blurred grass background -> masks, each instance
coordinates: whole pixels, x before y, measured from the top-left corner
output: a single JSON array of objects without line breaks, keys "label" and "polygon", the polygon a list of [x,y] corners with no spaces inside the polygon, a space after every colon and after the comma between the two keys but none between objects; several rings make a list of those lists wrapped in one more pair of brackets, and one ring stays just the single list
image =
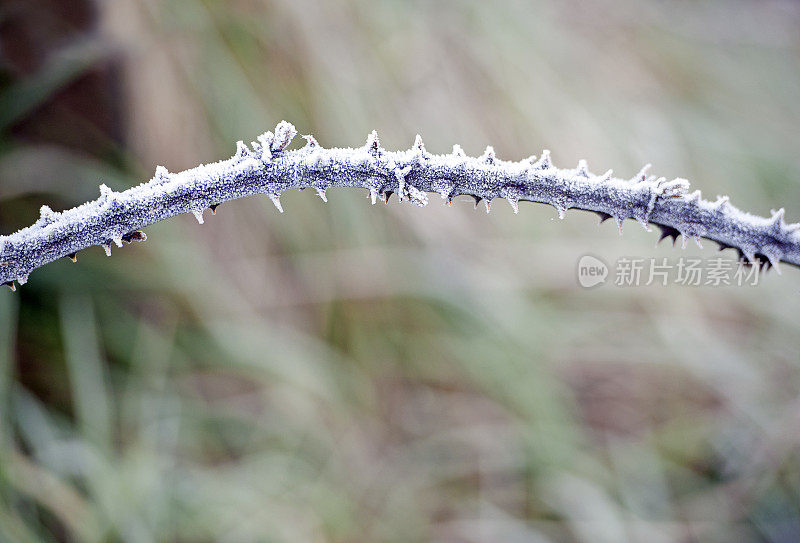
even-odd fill
[{"label": "blurred grass background", "polygon": [[[263,197],[225,204],[201,227],[188,215],[147,228],[148,241],[104,256],[99,247],[42,268],[17,293],[0,292],[0,542],[488,541],[579,542],[797,541],[800,537],[800,270],[768,274],[757,287],[578,288],[574,270],[579,256],[712,256],[714,249],[652,247],[657,236],[630,222],[621,238],[615,226],[578,211],[557,222],[552,208],[524,203],[518,217],[501,201],[488,217],[465,199],[452,207],[370,206],[361,191],[331,190],[327,206],[309,192],[285,194],[283,216]],[[64,210],[96,196],[101,181],[119,191],[149,178],[158,163],[173,171],[231,156],[236,139],[248,141],[285,118],[326,146],[356,146],[375,128],[387,149],[407,148],[418,131],[431,152],[447,152],[455,142],[475,156],[491,143],[501,158],[519,159],[549,147],[558,166],[587,158],[593,171],[632,175],[647,161],[658,175],[686,177],[708,197],[728,193],[736,205],[760,214],[785,205],[789,221],[800,221],[800,4],[788,1],[636,1],[563,2],[227,0],[2,0],[0,7],[0,230],[5,235],[36,220],[41,204]]]}]

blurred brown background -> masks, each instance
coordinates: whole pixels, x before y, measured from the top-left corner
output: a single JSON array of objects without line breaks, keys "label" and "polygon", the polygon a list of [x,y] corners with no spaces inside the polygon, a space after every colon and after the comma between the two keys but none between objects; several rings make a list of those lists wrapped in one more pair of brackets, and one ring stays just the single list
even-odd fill
[{"label": "blurred brown background", "polygon": [[[0,542],[491,541],[578,542],[792,542],[800,539],[800,269],[787,267],[752,287],[578,287],[575,268],[580,255],[653,257],[716,256],[715,247],[672,249],[631,221],[619,237],[615,226],[574,210],[561,222],[552,208],[523,203],[519,216],[499,201],[488,216],[466,199],[447,209],[435,197],[425,210],[398,203],[371,207],[362,191],[333,189],[326,205],[308,191],[284,195],[282,216],[263,196],[225,204],[201,226],[185,215],[147,228],[148,241],[105,255],[98,247],[40,269],[17,293],[0,292]],[[376,128],[387,149],[407,148],[419,132],[432,153],[445,153],[457,142],[475,156],[491,143],[501,158],[520,159],[548,147],[561,167],[585,158],[594,172],[631,176],[647,161],[658,175],[687,178],[709,198],[721,193],[755,214],[786,206],[788,221],[800,221],[800,3],[787,1],[637,1],[563,2],[226,0],[1,0],[0,5],[0,234],[31,224],[44,203],[59,211],[97,197],[99,182],[120,191],[150,178],[158,163],[173,171],[231,156],[236,139],[250,141],[285,118],[326,146],[357,146]]]}]

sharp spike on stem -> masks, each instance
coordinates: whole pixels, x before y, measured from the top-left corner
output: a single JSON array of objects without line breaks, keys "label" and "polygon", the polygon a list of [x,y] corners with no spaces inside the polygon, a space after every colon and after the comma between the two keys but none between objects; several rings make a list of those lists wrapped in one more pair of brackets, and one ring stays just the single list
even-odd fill
[{"label": "sharp spike on stem", "polygon": [[111,255],[111,245],[107,243],[100,244],[103,248],[106,255],[106,256],[110,257]]},{"label": "sharp spike on stem", "polygon": [[487,164],[494,164],[496,157],[495,152],[492,146],[487,146],[483,154],[480,158],[481,161]]},{"label": "sharp spike on stem", "polygon": [[77,262],[77,253],[69,253],[71,254],[67,255],[68,257],[73,263]]},{"label": "sharp spike on stem", "polygon": [[325,202],[327,203],[326,191],[323,189],[319,189],[318,187],[317,192],[318,196]]},{"label": "sharp spike on stem", "polygon": [[576,170],[576,174],[585,177],[589,177],[589,173],[588,164],[585,159],[580,159],[577,165]]},{"label": "sharp spike on stem", "polygon": [[517,214],[519,213],[519,206],[518,201],[516,198],[506,197],[507,201],[508,201],[512,208],[514,213]]},{"label": "sharp spike on stem", "polygon": [[646,163],[634,177],[633,180],[635,182],[641,182],[645,181],[647,177],[647,173],[652,166],[650,163]]},{"label": "sharp spike on stem", "polygon": [[595,211],[595,213],[599,216],[599,220],[598,225],[602,224],[602,223],[611,218],[612,218],[612,215],[604,212],[599,211]]},{"label": "sharp spike on stem", "polygon": [[489,214],[491,210],[491,201],[488,199],[486,199],[485,202],[485,209],[487,214]]},{"label": "sharp spike on stem", "polygon": [[371,205],[375,205],[378,198],[378,192],[374,188],[370,188],[369,191],[369,197],[371,200]]},{"label": "sharp spike on stem", "polygon": [[281,204],[279,195],[270,195],[270,198],[273,203],[280,213],[283,213],[284,211]]},{"label": "sharp spike on stem", "polygon": [[611,179],[614,170],[610,169],[603,174],[597,178],[598,181],[603,182],[608,180]]},{"label": "sharp spike on stem", "polygon": [[11,291],[16,291],[16,285],[14,281],[3,282],[3,286],[5,286],[9,287]]},{"label": "sharp spike on stem", "polygon": [[616,225],[617,223],[619,235],[623,235],[623,223],[624,219],[620,216],[616,216],[615,219]]},{"label": "sharp spike on stem", "polygon": [[194,210],[193,212],[192,210],[193,217],[194,216],[199,224],[204,224],[204,219],[202,210]]},{"label": "sharp spike on stem", "polygon": [[216,210],[219,204],[212,204],[210,205],[209,206],[209,210],[211,211],[212,215],[214,215],[216,214]]}]

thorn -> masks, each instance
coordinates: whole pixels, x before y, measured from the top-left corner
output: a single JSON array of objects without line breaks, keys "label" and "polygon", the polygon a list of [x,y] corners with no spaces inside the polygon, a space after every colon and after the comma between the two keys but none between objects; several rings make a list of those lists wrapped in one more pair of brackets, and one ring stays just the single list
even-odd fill
[{"label": "thorn", "polygon": [[214,215],[216,214],[216,210],[219,205],[220,204],[213,204],[209,205],[208,209],[211,211],[212,215]]},{"label": "thorn", "polygon": [[234,156],[235,158],[242,159],[250,155],[250,151],[242,140],[238,140],[236,144],[236,152]]},{"label": "thorn", "polygon": [[544,170],[549,168],[553,165],[550,156],[550,151],[546,149],[542,151],[541,156],[533,166],[538,169]]},{"label": "thorn", "polygon": [[466,154],[463,149],[459,144],[454,144],[453,146],[452,155],[458,157],[464,157],[467,155]]},{"label": "thorn", "polygon": [[279,195],[270,194],[269,196],[275,206],[279,211],[281,213],[285,212],[284,211],[281,204]]},{"label": "thorn", "polygon": [[75,253],[71,253],[68,255],[67,256],[73,263],[77,262],[77,253],[73,252]]},{"label": "thorn", "polygon": [[3,282],[3,286],[5,286],[9,287],[11,291],[16,291],[16,286],[14,282],[14,281]]},{"label": "thorn", "polygon": [[486,213],[489,214],[491,209],[491,200],[487,199],[483,202],[485,202],[485,205]]},{"label": "thorn", "polygon": [[325,202],[327,203],[326,191],[323,189],[319,189],[318,187],[317,192],[318,196]]},{"label": "thorn", "polygon": [[727,196],[722,196],[718,195],[716,200],[714,204],[714,207],[720,209],[727,207],[729,204],[729,197]]},{"label": "thorn", "polygon": [[518,214],[519,210],[518,199],[516,198],[506,197],[507,200],[511,206],[515,214]]},{"label": "thorn", "polygon": [[474,200],[474,209],[477,209],[479,204],[482,199],[482,198],[476,195],[472,195],[472,196]]},{"label": "thorn", "polygon": [[589,173],[587,161],[583,159],[580,159],[577,165],[576,170],[576,174],[580,176],[588,178],[589,177]]},{"label": "thorn", "polygon": [[480,158],[481,161],[487,164],[494,164],[496,156],[494,150],[492,146],[487,146],[483,154]]},{"label": "thorn", "polygon": [[692,238],[696,244],[700,249],[703,249],[703,245],[701,244],[700,237],[698,236],[692,236]]},{"label": "thorn", "polygon": [[100,184],[99,187],[101,198],[106,199],[113,197],[114,193],[114,191],[104,184]]},{"label": "thorn", "polygon": [[276,152],[284,150],[290,143],[297,134],[297,130],[294,125],[284,120],[275,127],[275,134],[271,144],[270,150]]},{"label": "thorn", "polygon": [[779,255],[775,254],[771,252],[765,252],[763,256],[766,256],[771,267],[774,268],[778,275],[782,275],[780,267],[779,268],[780,259]]},{"label": "thorn", "polygon": [[317,141],[314,137],[315,136],[308,134],[310,135],[306,135],[300,136],[307,141],[305,147],[309,149],[313,149],[314,148],[319,147],[319,145]]},{"label": "thorn", "polygon": [[425,155],[426,151],[422,138],[420,134],[417,134],[413,145],[413,149],[417,151],[420,154]]},{"label": "thorn", "polygon": [[170,180],[170,174],[168,170],[164,167],[160,165],[156,167],[154,178],[158,183],[164,183]]},{"label": "thorn", "polygon": [[373,130],[368,136],[366,141],[365,148],[366,151],[377,157],[380,153],[380,143],[377,131]]},{"label": "thorn", "polygon": [[272,146],[275,139],[274,135],[270,130],[256,137],[260,145],[262,153],[260,158],[265,162],[271,160],[272,156]]},{"label": "thorn", "polygon": [[609,169],[602,175],[598,177],[597,178],[598,181],[602,182],[610,180],[614,171],[611,169]]},{"label": "thorn", "polygon": [[58,214],[52,211],[50,207],[46,205],[42,205],[40,208],[40,216],[34,225],[38,227],[45,227],[50,224],[56,221]]},{"label": "thorn", "polygon": [[389,203],[390,198],[394,192],[392,191],[386,191],[382,194],[384,195],[384,200],[383,200],[386,205],[390,204]]},{"label": "thorn", "polygon": [[601,211],[596,211],[593,213],[595,213],[599,216],[599,220],[598,225],[602,224],[602,223],[611,218],[612,218],[612,215]]},{"label": "thorn", "polygon": [[721,251],[722,251],[726,249],[730,249],[734,248],[734,247],[723,242],[715,240],[719,247],[718,250]]},{"label": "thorn", "polygon": [[110,257],[111,255],[111,245],[107,243],[100,244],[103,248],[105,252],[106,256]]},{"label": "thorn", "polygon": [[123,245],[122,241],[122,236],[116,236],[112,238],[112,240],[117,246],[118,247],[122,247]]},{"label": "thorn", "polygon": [[681,232],[681,249],[684,250],[686,249],[687,245],[687,235],[685,232]]},{"label": "thorn", "polygon": [[375,206],[378,197],[378,193],[374,188],[370,188],[369,190],[370,192],[369,197],[371,200],[371,204]]},{"label": "thorn", "polygon": [[643,227],[645,231],[650,232],[652,232],[652,229],[647,221],[642,219],[637,219],[637,222]]},{"label": "thorn", "polygon": [[619,236],[623,234],[623,223],[624,219],[622,217],[616,216],[615,215],[615,220],[618,227]]},{"label": "thorn", "polygon": [[45,219],[48,223],[52,222],[55,218],[56,214],[50,207],[46,205],[42,205],[40,208],[40,220]]},{"label": "thorn", "polygon": [[786,226],[784,221],[785,209],[781,208],[777,210],[771,210],[772,215],[770,222],[770,227],[773,231],[777,233],[781,232],[782,228]]},{"label": "thorn", "polygon": [[676,242],[678,237],[682,234],[675,228],[667,225],[657,224],[658,228],[662,231],[661,232],[660,236],[656,243],[656,247],[663,239],[668,238],[668,237],[672,239],[672,245],[674,246]]},{"label": "thorn", "polygon": [[200,210],[193,210],[192,213],[196,219],[199,224],[203,224],[204,223],[203,212]]},{"label": "thorn", "polygon": [[755,264],[756,260],[755,251],[749,248],[738,248],[739,256],[740,254],[740,259],[746,259],[746,262],[750,264]]},{"label": "thorn", "polygon": [[647,173],[652,166],[650,163],[646,163],[640,170],[632,179],[632,181],[637,182],[641,182],[646,181]]}]

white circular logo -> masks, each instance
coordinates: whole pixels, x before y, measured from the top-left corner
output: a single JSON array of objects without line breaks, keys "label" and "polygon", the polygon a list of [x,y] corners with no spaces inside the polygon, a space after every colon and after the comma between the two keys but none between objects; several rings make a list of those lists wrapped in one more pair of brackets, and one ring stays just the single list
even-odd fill
[{"label": "white circular logo", "polygon": [[578,260],[577,271],[577,277],[579,285],[585,288],[590,288],[604,283],[609,273],[608,266],[600,259],[591,255],[584,255]]}]

